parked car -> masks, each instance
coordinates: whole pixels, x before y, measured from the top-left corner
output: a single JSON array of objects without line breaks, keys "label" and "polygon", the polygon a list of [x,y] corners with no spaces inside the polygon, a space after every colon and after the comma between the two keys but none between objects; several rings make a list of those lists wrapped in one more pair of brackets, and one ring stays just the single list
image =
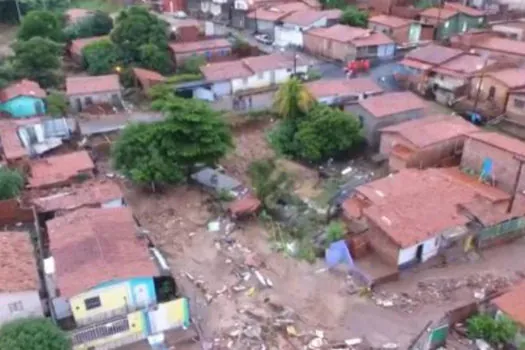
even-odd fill
[{"label": "parked car", "polygon": [[263,44],[268,45],[272,45],[273,43],[273,42],[268,34],[256,34],[254,37],[257,41]]}]

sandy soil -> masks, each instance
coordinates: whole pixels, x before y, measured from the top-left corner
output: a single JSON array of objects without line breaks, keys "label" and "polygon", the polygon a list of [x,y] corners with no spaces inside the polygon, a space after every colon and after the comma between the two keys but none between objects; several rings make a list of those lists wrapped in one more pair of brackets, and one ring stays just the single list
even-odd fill
[{"label": "sandy soil", "polygon": [[[326,272],[322,260],[313,265],[292,259],[270,249],[268,230],[256,220],[243,223],[230,234],[208,231],[207,223],[217,217],[208,211],[210,204],[208,195],[193,187],[181,187],[158,194],[146,194],[128,186],[126,198],[142,225],[149,230],[154,241],[166,254],[177,282],[192,300],[192,311],[202,325],[207,340],[214,341],[216,349],[251,349],[253,344],[263,343],[281,350],[302,348],[313,337],[308,335],[317,330],[322,330],[327,340],[337,341],[360,336],[376,346],[394,341],[402,350],[429,320],[441,319],[445,311],[474,300],[475,292],[495,287],[505,287],[521,279],[525,266],[525,260],[521,258],[525,240],[486,251],[477,259],[450,266],[403,273],[400,281],[388,284],[375,290],[372,296],[360,296],[351,280],[342,269]],[[227,170],[244,179],[249,160],[272,155],[264,140],[264,133],[261,128],[248,129],[236,132],[237,149],[224,163]],[[277,317],[274,311],[275,305],[290,310],[298,336],[283,340],[286,332],[281,328],[277,335],[268,324]],[[266,278],[270,279],[273,287],[263,287],[249,266],[253,266]],[[187,350],[199,349],[197,345],[182,345],[175,348]],[[387,307],[378,305],[378,300],[391,300],[393,305]]]}]

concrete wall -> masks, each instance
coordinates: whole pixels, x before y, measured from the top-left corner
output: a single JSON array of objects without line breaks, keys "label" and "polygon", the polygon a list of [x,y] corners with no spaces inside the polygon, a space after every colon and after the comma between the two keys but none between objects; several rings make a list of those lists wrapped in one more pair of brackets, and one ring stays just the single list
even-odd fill
[{"label": "concrete wall", "polygon": [[175,62],[176,66],[180,66],[189,58],[196,57],[194,56],[200,57],[204,57],[208,61],[213,61],[219,58],[223,58],[231,55],[232,51],[230,47],[224,47],[222,48],[218,48],[194,52],[181,53],[173,54],[173,59]]},{"label": "concrete wall", "polygon": [[120,90],[116,91],[112,91],[101,93],[94,94],[74,95],[68,95],[70,105],[73,110],[77,112],[88,106],[87,100],[91,97],[92,104],[96,104],[105,103],[113,104],[114,99],[117,98],[120,100],[122,99]]},{"label": "concrete wall", "polygon": [[231,81],[224,81],[220,82],[216,82],[212,85],[211,89],[216,96],[218,97],[230,95],[232,92],[232,86]]},{"label": "concrete wall", "polygon": [[9,225],[16,224],[20,222],[33,222],[35,219],[34,213],[32,208],[23,208],[20,204],[17,199],[1,200],[0,203],[0,225]]},{"label": "concrete wall", "polygon": [[524,28],[519,28],[514,26],[510,26],[503,24],[492,25],[492,30],[496,32],[501,33],[503,34],[509,38],[516,40],[523,41],[525,40],[525,25]]},{"label": "concrete wall", "polygon": [[494,88],[494,94],[491,99],[497,107],[499,109],[503,112],[505,109],[507,102],[508,92],[508,87],[504,84],[497,80],[489,76],[485,75],[482,80],[479,76],[474,78],[473,77],[469,93],[471,98],[475,99],[478,92],[478,87],[481,80],[481,87],[479,90],[479,101],[484,101],[489,99],[489,95],[491,88]]},{"label": "concrete wall", "polygon": [[[489,157],[492,161],[493,173],[497,187],[511,194],[514,186],[519,168],[519,162],[514,159],[514,154],[473,139],[467,139],[463,152],[461,163],[461,167],[472,170],[479,174],[482,168],[483,161]],[[525,190],[525,171],[523,171],[519,181],[518,192]]]},{"label": "concrete wall", "polygon": [[525,125],[525,107],[522,105],[525,105],[525,94],[513,94],[509,94],[509,95],[505,113],[509,119],[520,124]]},{"label": "concrete wall", "polygon": [[410,24],[400,27],[396,28],[392,28],[378,23],[369,22],[367,27],[378,32],[382,32],[388,36],[398,44],[408,43],[409,41]]},{"label": "concrete wall", "polygon": [[439,244],[440,236],[434,237],[407,248],[400,249],[398,259],[398,266],[402,267],[407,265],[417,260],[417,251],[419,246],[422,246],[422,251],[421,262],[427,261],[429,259],[437,255],[439,248]]},{"label": "concrete wall", "polygon": [[[380,153],[389,156],[389,169],[396,171],[406,168],[425,168],[438,166],[445,161],[450,165],[452,161],[462,149],[466,138],[465,136],[461,136],[421,148],[416,147],[397,133],[381,133],[380,148]],[[397,143],[412,150],[414,152],[408,160],[402,160],[391,154],[392,149]]]},{"label": "concrete wall", "polygon": [[276,45],[284,47],[290,45],[294,45],[300,47],[304,47],[303,33],[313,28],[326,27],[327,25],[327,18],[323,18],[307,26],[302,27],[285,23],[281,26],[277,25],[274,29],[274,39]]},{"label": "concrete wall", "polygon": [[349,57],[354,57],[356,53],[356,49],[351,44],[327,39],[312,35],[307,32],[303,36],[305,52],[306,51],[313,54],[331,59],[337,60],[341,61],[346,62]]},{"label": "concrete wall", "polygon": [[424,109],[418,109],[376,118],[359,104],[345,106],[345,111],[352,113],[357,118],[362,121],[363,129],[363,135],[371,147],[375,148],[379,147],[380,139],[380,129],[391,125],[395,125],[405,121],[416,119],[420,118],[424,116]]},{"label": "concrete wall", "polygon": [[[293,73],[293,68],[287,68],[283,69],[279,69],[270,71],[265,71],[249,77],[244,78],[232,79],[231,83],[232,89],[232,93],[235,93],[239,91],[268,87],[275,84],[281,84],[287,81]],[[296,73],[306,73],[308,70],[308,66],[304,65],[302,66],[296,66]]]},{"label": "concrete wall", "polygon": [[[25,291],[13,293],[0,293],[0,324],[8,322],[19,318],[36,317],[43,316],[43,311],[41,302],[39,296],[38,291]],[[15,305],[17,309],[14,310]]]},{"label": "concrete wall", "polygon": [[368,220],[369,229],[366,233],[370,246],[385,263],[392,266],[398,266],[399,253],[400,249],[398,245],[376,225]]}]

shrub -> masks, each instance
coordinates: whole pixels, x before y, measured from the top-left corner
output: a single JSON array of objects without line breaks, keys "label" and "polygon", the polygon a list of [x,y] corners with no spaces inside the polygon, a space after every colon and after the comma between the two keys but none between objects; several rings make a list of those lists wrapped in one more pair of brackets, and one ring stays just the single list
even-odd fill
[{"label": "shrub", "polygon": [[487,314],[479,314],[474,316],[473,316],[467,320],[467,329],[469,337],[475,339],[482,339],[494,346],[498,346],[506,344],[512,341],[516,334],[517,330],[516,324],[511,320],[505,317],[501,317],[496,319]]},{"label": "shrub", "polygon": [[12,170],[8,168],[0,168],[0,200],[5,200],[17,197],[20,194],[24,184],[24,179],[22,175],[16,170]]}]

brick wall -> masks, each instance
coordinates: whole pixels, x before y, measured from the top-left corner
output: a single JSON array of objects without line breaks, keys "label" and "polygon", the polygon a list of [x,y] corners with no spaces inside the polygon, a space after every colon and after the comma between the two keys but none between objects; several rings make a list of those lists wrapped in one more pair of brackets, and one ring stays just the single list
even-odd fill
[{"label": "brick wall", "polygon": [[384,262],[390,265],[397,267],[398,265],[399,248],[378,226],[373,223],[369,221],[369,228],[366,234],[370,246]]},{"label": "brick wall", "polygon": [[[460,167],[474,170],[478,174],[481,170],[484,159],[488,157],[493,160],[493,174],[497,187],[511,194],[514,186],[519,168],[519,162],[515,160],[512,153],[500,149],[473,139],[468,139],[465,144]],[[519,182],[518,191],[525,191],[525,171],[523,171]]]},{"label": "brick wall", "polygon": [[0,225],[11,225],[16,224],[20,222],[30,222],[34,221],[34,216],[32,208],[25,208],[21,206],[17,199],[6,200],[0,201]]}]

